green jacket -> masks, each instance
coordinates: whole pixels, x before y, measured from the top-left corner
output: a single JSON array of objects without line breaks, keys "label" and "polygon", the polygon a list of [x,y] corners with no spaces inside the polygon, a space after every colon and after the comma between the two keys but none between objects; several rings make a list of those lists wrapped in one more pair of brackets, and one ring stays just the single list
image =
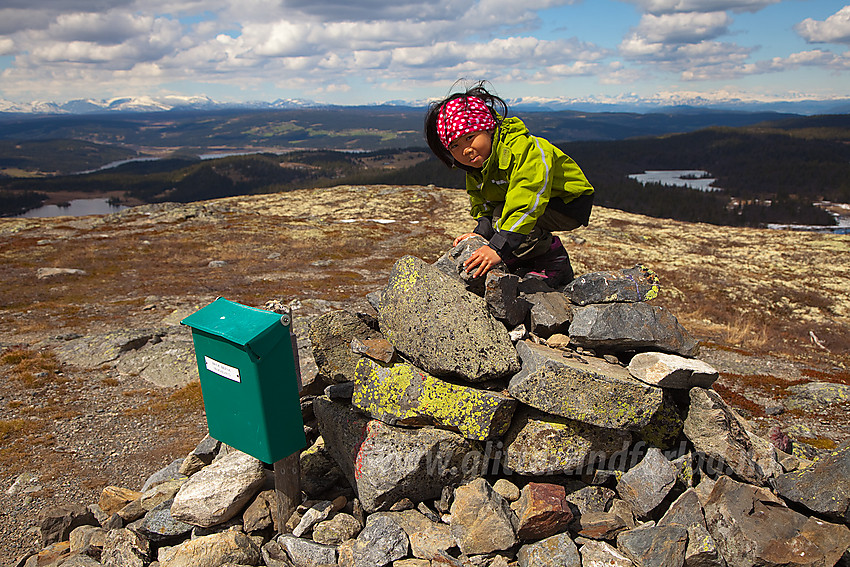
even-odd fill
[{"label": "green jacket", "polygon": [[583,195],[592,194],[594,190],[577,164],[568,156],[548,141],[530,134],[527,128],[519,118],[510,117],[503,120],[494,136],[491,154],[484,163],[480,171],[467,171],[466,188],[470,198],[472,217],[477,220],[483,217],[492,217],[494,210],[498,204],[505,203],[500,219],[493,219],[493,229],[497,232],[506,231],[523,235],[529,234],[551,199],[557,198],[567,203]]}]

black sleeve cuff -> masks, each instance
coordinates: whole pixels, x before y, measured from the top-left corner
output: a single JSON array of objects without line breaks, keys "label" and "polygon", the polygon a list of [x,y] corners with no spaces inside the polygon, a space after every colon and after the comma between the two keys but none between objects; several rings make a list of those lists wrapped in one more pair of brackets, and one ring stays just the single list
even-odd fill
[{"label": "black sleeve cuff", "polygon": [[526,236],[518,233],[502,230],[490,238],[488,245],[496,251],[502,259],[511,258],[513,251],[517,249],[526,237]]},{"label": "black sleeve cuff", "polygon": [[476,234],[478,234],[485,238],[489,240],[495,233],[492,226],[492,219],[488,217],[480,217],[478,220],[478,224],[473,231]]}]

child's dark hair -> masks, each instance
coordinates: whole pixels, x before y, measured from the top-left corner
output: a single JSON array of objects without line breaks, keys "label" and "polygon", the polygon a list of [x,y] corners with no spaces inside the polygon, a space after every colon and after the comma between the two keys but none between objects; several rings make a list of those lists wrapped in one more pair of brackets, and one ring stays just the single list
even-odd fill
[{"label": "child's dark hair", "polygon": [[471,171],[473,169],[456,162],[449,151],[443,144],[439,137],[437,130],[437,120],[441,107],[446,103],[457,98],[476,97],[482,100],[488,107],[498,126],[508,113],[508,105],[503,99],[487,90],[484,81],[480,81],[463,92],[455,93],[442,100],[430,104],[425,119],[425,136],[429,147],[436,156],[450,168],[455,167]]}]

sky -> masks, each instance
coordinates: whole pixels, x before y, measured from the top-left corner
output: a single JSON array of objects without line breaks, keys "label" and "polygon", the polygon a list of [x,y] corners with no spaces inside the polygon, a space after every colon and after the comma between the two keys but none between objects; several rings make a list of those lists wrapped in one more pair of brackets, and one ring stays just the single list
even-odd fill
[{"label": "sky", "polygon": [[3,0],[0,4],[0,99],[17,102],[105,99],[123,96],[204,96],[223,102],[302,99],[333,104],[362,104],[442,98],[457,89],[455,82],[485,80],[504,98],[582,100],[599,102],[708,100],[779,101],[850,98],[850,3],[827,0],[434,0],[46,0]]}]

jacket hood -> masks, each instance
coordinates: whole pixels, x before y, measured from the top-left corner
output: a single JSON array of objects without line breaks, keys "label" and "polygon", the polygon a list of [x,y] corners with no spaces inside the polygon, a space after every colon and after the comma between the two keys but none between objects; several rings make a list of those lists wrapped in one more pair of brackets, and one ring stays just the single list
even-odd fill
[{"label": "jacket hood", "polygon": [[503,139],[508,136],[525,135],[529,133],[528,129],[522,121],[522,120],[517,117],[508,117],[502,121],[499,127],[499,137]]}]

